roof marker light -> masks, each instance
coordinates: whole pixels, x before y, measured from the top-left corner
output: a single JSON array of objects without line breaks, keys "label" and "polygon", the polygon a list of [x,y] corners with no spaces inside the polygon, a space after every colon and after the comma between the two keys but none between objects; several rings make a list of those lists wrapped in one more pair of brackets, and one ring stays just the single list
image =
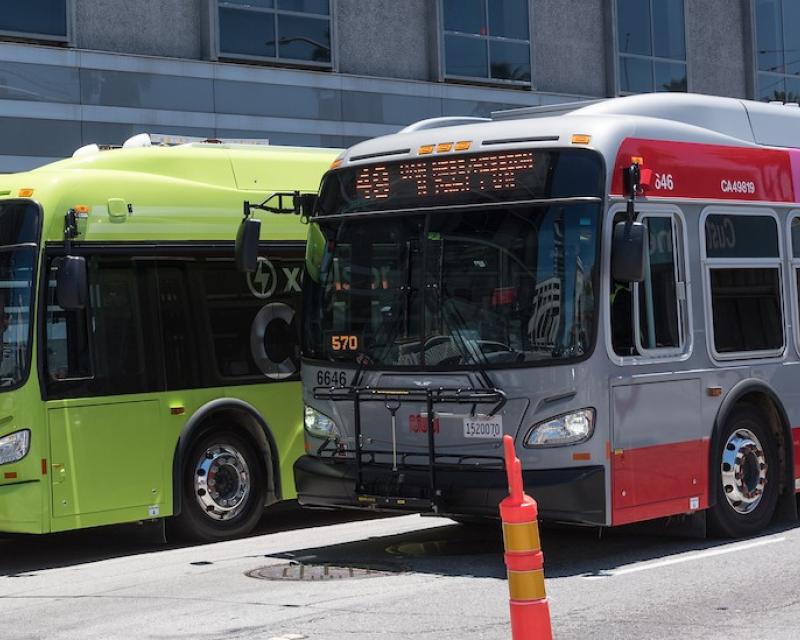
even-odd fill
[{"label": "roof marker light", "polygon": [[636,156],[632,156],[631,159],[631,163],[634,164],[641,165],[639,166],[644,165],[644,162],[643,157]]},{"label": "roof marker light", "polygon": [[589,144],[591,141],[591,136],[587,134],[573,134],[571,140],[573,144]]},{"label": "roof marker light", "polygon": [[433,153],[435,146],[433,145],[423,145],[419,147],[418,153],[421,155],[425,155]]},{"label": "roof marker light", "polygon": [[451,142],[446,142],[444,143],[440,143],[438,144],[436,149],[438,153],[447,152],[451,151],[455,143]]},{"label": "roof marker light", "polygon": [[472,142],[473,141],[460,141],[455,143],[455,150],[458,151],[465,151],[470,149]]}]

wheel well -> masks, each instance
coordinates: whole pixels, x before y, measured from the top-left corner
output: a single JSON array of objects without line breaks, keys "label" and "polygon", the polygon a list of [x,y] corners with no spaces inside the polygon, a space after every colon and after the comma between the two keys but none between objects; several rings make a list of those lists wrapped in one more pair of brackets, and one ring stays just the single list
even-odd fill
[{"label": "wheel well", "polygon": [[714,460],[720,431],[725,420],[736,408],[744,405],[755,408],[765,419],[771,433],[775,439],[779,462],[779,491],[780,495],[778,510],[785,516],[796,518],[796,504],[794,498],[794,483],[793,478],[794,470],[793,451],[790,426],[784,408],[774,393],[767,389],[758,387],[744,390],[729,402],[727,398],[719,414],[715,427],[711,451],[711,470],[710,477],[711,483],[710,499],[713,500],[715,483],[719,481],[719,469]]},{"label": "wheel well", "polygon": [[235,433],[249,442],[258,454],[258,458],[267,483],[265,506],[279,500],[282,494],[280,480],[278,449],[271,432],[261,417],[245,403],[238,401],[233,404],[217,400],[211,403],[194,414],[184,427],[177,444],[173,461],[173,490],[174,514],[179,515],[182,504],[181,477],[186,455],[193,443],[218,427],[223,421],[226,430]]}]

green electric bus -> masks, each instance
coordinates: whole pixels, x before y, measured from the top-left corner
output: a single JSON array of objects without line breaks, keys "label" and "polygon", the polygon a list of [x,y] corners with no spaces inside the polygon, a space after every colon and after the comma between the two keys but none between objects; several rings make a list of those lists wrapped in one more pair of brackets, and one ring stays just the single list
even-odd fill
[{"label": "green electric bus", "polygon": [[[139,148],[81,149],[74,157],[24,173],[0,177],[0,532],[41,533],[170,517],[166,523],[185,536],[208,541],[245,533],[255,525],[267,504],[295,496],[291,465],[303,451],[302,406],[298,369],[297,313],[302,282],[305,230],[298,216],[268,216],[253,272],[236,269],[233,240],[242,217],[243,201],[268,202],[271,194],[313,191],[338,151],[205,142],[166,147],[139,142]],[[83,280],[83,294],[71,279]]]}]

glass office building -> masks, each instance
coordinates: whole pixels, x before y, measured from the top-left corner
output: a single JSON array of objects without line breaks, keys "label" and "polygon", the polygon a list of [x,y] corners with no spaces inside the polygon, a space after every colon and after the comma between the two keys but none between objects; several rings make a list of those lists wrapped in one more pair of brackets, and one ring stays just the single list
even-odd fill
[{"label": "glass office building", "polygon": [[393,132],[415,120],[450,115],[483,116],[494,110],[653,91],[687,91],[770,100],[796,101],[800,93],[797,33],[790,28],[800,18],[795,0],[436,0],[29,0],[7,3],[0,15],[0,171],[19,171],[68,155],[84,144],[114,145],[139,132],[208,137],[261,138],[277,144],[341,147],[369,137]]}]

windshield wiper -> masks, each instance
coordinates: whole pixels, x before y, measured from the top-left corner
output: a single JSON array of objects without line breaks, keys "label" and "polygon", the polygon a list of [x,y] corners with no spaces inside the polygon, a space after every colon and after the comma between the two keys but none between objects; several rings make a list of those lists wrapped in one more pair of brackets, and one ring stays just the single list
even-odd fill
[{"label": "windshield wiper", "polygon": [[[449,310],[457,326],[451,326],[451,335],[457,336],[462,346],[462,355],[471,359],[484,383],[489,388],[496,388],[486,369],[486,365],[489,364],[485,354],[478,344],[475,341],[466,339],[466,333],[469,329],[466,321],[463,316],[458,310],[453,301],[447,294],[447,291],[442,282],[441,287],[436,287],[439,291],[439,298],[443,312],[447,313]],[[451,323],[445,320],[449,325]]]},{"label": "windshield wiper", "polygon": [[[440,307],[445,314],[452,304],[451,314],[456,318],[457,327],[450,326],[451,334],[457,337],[461,344],[462,357],[467,357],[473,360],[477,371],[487,388],[496,388],[486,369],[488,363],[485,354],[478,344],[468,345],[466,335],[468,326],[465,320],[456,307],[444,284],[444,245],[445,239],[444,235],[439,235],[437,239],[440,245],[438,265],[438,282],[431,287],[436,290]],[[424,325],[423,334],[427,334],[427,329]],[[423,335],[423,350],[425,340],[427,336]],[[451,324],[445,319],[448,325]]]}]

